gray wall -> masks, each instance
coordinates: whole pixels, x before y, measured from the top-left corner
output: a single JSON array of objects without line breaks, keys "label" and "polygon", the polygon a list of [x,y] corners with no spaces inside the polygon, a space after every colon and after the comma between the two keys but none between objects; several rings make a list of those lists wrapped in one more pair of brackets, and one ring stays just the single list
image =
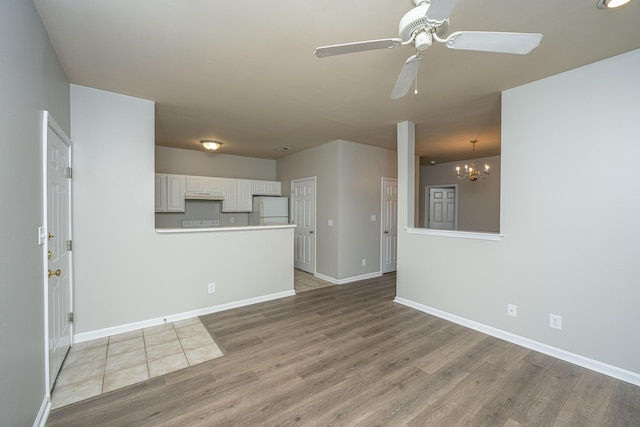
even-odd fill
[{"label": "gray wall", "polygon": [[[316,269],[317,273],[339,281],[380,271],[380,231],[381,177],[397,178],[396,154],[392,151],[346,141],[339,140],[279,159],[277,163],[277,179],[282,181],[283,195],[289,195],[291,180],[317,175],[316,232]],[[367,258],[367,265],[363,267],[361,263],[363,258]],[[375,222],[370,219],[372,214],[376,215]],[[328,226],[329,219],[333,220],[333,226]]]},{"label": "gray wall", "polygon": [[[220,177],[263,180],[275,180],[276,170],[276,161],[274,160],[229,155],[218,152],[208,152],[192,150],[188,150],[166,147],[155,147],[155,172],[162,173]],[[224,150],[224,146],[219,150]]]},{"label": "gray wall", "polygon": [[0,395],[0,426],[21,426],[32,425],[45,399],[44,334],[43,246],[37,246],[37,228],[43,225],[42,215],[41,124],[41,110],[47,109],[63,129],[69,132],[69,84],[32,1],[11,0],[0,2],[0,127],[3,139],[0,145]]},{"label": "gray wall", "polygon": [[[291,193],[291,180],[296,179],[317,176],[316,189],[316,271],[330,277],[338,277],[339,273],[338,253],[338,239],[340,224],[338,220],[339,213],[338,209],[339,161],[339,142],[333,142],[294,154],[277,160],[276,167],[277,180],[282,181],[282,194],[289,197]],[[334,219],[334,226],[330,227],[326,224],[329,219]]]},{"label": "gray wall", "polygon": [[[412,234],[400,229],[397,296],[572,354],[621,369],[640,384],[640,342],[637,338],[637,327],[640,323],[640,269],[638,243],[640,239],[640,201],[633,162],[640,158],[638,139],[638,118],[640,114],[640,49],[504,92],[502,99],[502,134],[501,241],[483,241]],[[549,313],[563,316],[563,330],[549,328]],[[518,305],[518,318],[506,316],[507,303]],[[406,167],[399,171],[401,185],[407,186]],[[401,166],[408,164],[405,158],[399,158]],[[401,203],[408,203],[405,190]]]},{"label": "gray wall", "polygon": [[419,213],[418,223],[420,227],[425,227],[425,202],[429,196],[425,192],[425,187],[443,185],[457,185],[458,193],[458,230],[464,231],[492,232],[497,233],[500,229],[500,181],[501,177],[500,156],[476,158],[476,165],[482,168],[485,163],[489,163],[491,173],[489,177],[472,182],[467,179],[461,180],[456,177],[456,166],[463,168],[465,163],[470,164],[470,160],[432,165],[421,165],[420,170],[420,185],[418,191],[420,195],[419,204]]},{"label": "gray wall", "polygon": [[[339,202],[339,220],[340,224],[339,247],[339,272],[338,279],[350,278],[381,271],[380,259],[381,227],[381,177],[397,178],[397,154],[393,151],[345,141],[340,141],[340,149]],[[366,266],[362,266],[362,259],[366,259]],[[375,215],[375,221],[371,221],[371,215]]]}]

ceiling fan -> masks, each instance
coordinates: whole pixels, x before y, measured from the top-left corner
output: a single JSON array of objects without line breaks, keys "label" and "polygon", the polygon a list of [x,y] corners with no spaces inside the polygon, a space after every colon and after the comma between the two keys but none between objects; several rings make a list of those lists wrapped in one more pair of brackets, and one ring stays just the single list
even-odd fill
[{"label": "ceiling fan", "polygon": [[416,6],[402,17],[399,23],[399,37],[373,40],[318,47],[314,53],[318,58],[364,51],[393,48],[397,46],[414,46],[417,53],[409,57],[401,70],[390,97],[392,99],[397,99],[406,95],[417,75],[418,69],[423,59],[422,53],[432,45],[433,40],[443,43],[450,49],[469,50],[517,54],[526,54],[538,46],[542,38],[542,34],[528,33],[498,32],[470,31],[456,31],[445,37],[448,30],[449,17],[460,0],[412,0]]}]

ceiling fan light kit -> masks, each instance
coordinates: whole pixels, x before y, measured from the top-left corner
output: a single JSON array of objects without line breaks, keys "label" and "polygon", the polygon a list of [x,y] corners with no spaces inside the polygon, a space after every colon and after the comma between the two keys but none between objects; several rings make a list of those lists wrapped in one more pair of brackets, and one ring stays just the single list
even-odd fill
[{"label": "ceiling fan light kit", "polygon": [[[474,31],[458,31],[446,36],[449,25],[449,17],[460,0],[412,0],[415,6],[400,19],[399,26],[399,37],[358,42],[318,47],[314,53],[318,58],[381,49],[388,49],[400,46],[410,46],[416,49],[416,54],[408,58],[401,70],[391,94],[391,99],[403,98],[408,92],[417,75],[419,67],[423,59],[422,53],[430,47],[434,40],[444,44],[449,49],[480,51],[515,54],[526,54],[538,46],[542,38],[542,34]],[[611,2],[625,0],[599,0]]]},{"label": "ceiling fan light kit", "polygon": [[602,9],[607,9],[616,8],[624,5],[630,2],[630,0],[599,0],[597,3],[597,8]]}]

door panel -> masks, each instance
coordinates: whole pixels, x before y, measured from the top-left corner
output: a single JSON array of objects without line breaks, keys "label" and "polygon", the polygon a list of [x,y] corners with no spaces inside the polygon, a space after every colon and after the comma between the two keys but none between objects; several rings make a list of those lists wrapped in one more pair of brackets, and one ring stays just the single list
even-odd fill
[{"label": "door panel", "polygon": [[429,198],[428,201],[428,228],[446,230],[456,230],[456,187],[432,187],[428,189]]},{"label": "door panel", "polygon": [[71,323],[68,315],[72,312],[71,301],[72,259],[67,243],[71,238],[71,189],[70,180],[67,176],[68,169],[71,165],[71,147],[64,141],[49,126],[47,136],[47,221],[47,244],[48,274],[46,280],[48,303],[49,382],[52,388],[71,343]]},{"label": "door panel", "polygon": [[382,223],[382,273],[386,273],[396,271],[397,265],[397,193],[397,180],[383,178],[382,186],[383,204],[381,223]]},{"label": "door panel", "polygon": [[294,233],[294,252],[295,256],[294,263],[294,267],[315,275],[315,225],[316,177],[292,181],[291,190],[292,209],[291,218],[296,227]]}]

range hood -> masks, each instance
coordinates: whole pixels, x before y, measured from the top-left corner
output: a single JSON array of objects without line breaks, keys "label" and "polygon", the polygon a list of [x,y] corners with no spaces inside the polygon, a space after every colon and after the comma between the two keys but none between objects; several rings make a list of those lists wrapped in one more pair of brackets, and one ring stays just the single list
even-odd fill
[{"label": "range hood", "polygon": [[185,200],[224,200],[224,197],[222,193],[206,192],[185,192]]}]

